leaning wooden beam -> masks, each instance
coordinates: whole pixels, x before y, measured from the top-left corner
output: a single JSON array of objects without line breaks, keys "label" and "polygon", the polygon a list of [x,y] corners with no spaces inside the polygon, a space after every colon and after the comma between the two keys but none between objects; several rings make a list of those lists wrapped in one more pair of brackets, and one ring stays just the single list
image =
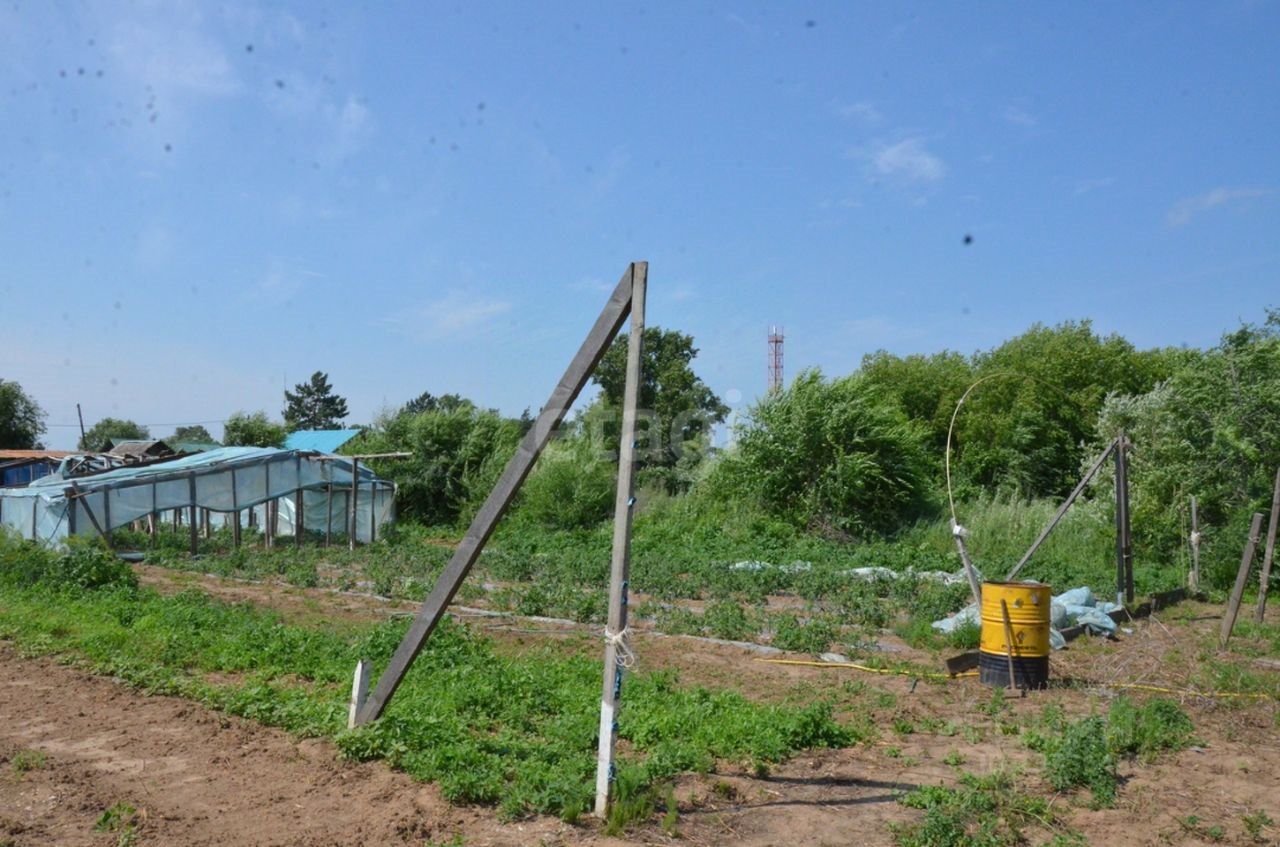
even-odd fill
[{"label": "leaning wooden beam", "polygon": [[1280,468],[1277,469],[1273,490],[1273,495],[1260,578],[1259,596],[1255,611],[1255,621],[1260,624],[1264,621],[1266,601],[1277,533],[1277,525],[1280,520]]},{"label": "leaning wooden beam", "polygon": [[532,429],[527,433],[477,514],[448,564],[426,599],[358,716],[357,724],[363,725],[379,717],[472,566],[503,514],[613,339],[630,311],[634,275],[646,272],[647,263],[632,263],[623,275],[586,339],[548,399]]},{"label": "leaning wooden beam", "polygon": [[1023,556],[1005,577],[1005,582],[1012,582],[1053,530],[1104,464],[1116,446],[1116,440],[1113,439],[1090,469],[1081,479],[1077,486],[1066,499]]},{"label": "leaning wooden beam", "polygon": [[952,524],[952,534],[962,561],[962,567],[970,587],[974,601],[980,608],[981,604],[981,588],[976,570],[969,555],[965,541],[967,531],[953,519]]},{"label": "leaning wooden beam", "polygon": [[617,730],[616,713],[624,671],[630,655],[626,642],[628,621],[628,592],[631,532],[634,508],[635,434],[645,319],[646,268],[642,266],[634,275],[631,297],[631,318],[623,403],[611,565],[610,591],[605,639],[603,687],[599,730],[595,814],[603,818],[607,811],[613,779]]},{"label": "leaning wooden beam", "polygon": [[1253,515],[1249,534],[1236,580],[1223,617],[1220,632],[1220,646],[1226,648],[1232,633],[1258,541],[1263,514],[1259,512]]}]

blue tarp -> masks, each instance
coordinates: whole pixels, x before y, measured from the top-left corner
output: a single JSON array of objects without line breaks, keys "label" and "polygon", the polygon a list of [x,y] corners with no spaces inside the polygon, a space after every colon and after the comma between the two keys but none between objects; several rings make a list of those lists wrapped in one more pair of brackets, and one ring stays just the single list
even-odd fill
[{"label": "blue tarp", "polygon": [[359,429],[348,429],[344,430],[301,430],[290,433],[287,437],[284,445],[285,449],[311,451],[331,454],[336,452],[340,447],[360,433]]}]

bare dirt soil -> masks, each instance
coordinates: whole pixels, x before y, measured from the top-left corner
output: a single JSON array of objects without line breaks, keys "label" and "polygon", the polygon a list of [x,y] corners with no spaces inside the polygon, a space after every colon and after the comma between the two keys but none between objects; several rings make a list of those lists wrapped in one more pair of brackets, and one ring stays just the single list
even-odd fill
[{"label": "bare dirt soil", "polygon": [[[677,667],[682,681],[734,688],[765,701],[838,693],[843,712],[878,726],[875,736],[847,750],[808,752],[760,777],[728,762],[719,774],[682,778],[677,836],[665,833],[656,821],[620,839],[605,838],[593,821],[570,825],[545,816],[503,824],[492,809],[450,806],[435,789],[381,765],[346,763],[327,740],[303,740],[175,698],[144,695],[52,660],[27,658],[0,642],[0,663],[7,685],[0,703],[0,845],[308,845],[385,844],[548,845],[602,844],[890,845],[889,822],[914,820],[921,814],[897,804],[897,795],[913,786],[955,783],[959,770],[978,773],[1025,764],[1024,789],[1051,798],[1056,814],[1091,843],[1121,845],[1276,843],[1277,828],[1266,827],[1256,842],[1241,823],[1246,814],[1262,811],[1280,822],[1280,762],[1276,702],[1181,697],[1202,744],[1150,764],[1122,763],[1123,786],[1116,809],[1090,810],[1084,797],[1056,796],[1037,776],[1039,759],[1009,727],[1053,702],[1074,715],[1105,707],[1118,682],[1183,683],[1197,660],[1198,639],[1215,627],[1218,607],[1192,605],[1179,623],[1137,622],[1119,642],[1085,640],[1053,658],[1053,676],[1092,684],[1009,698],[1006,709],[987,715],[993,694],[971,678],[937,682],[839,669],[768,664],[752,651],[693,639],[640,635],[636,648],[646,669]],[[143,580],[165,590],[195,586],[222,597],[272,606],[291,619],[334,622],[367,620],[407,610],[403,604],[284,586],[258,585],[143,568]],[[567,649],[599,650],[599,639],[590,631],[496,618],[473,618],[507,649],[518,651],[558,637]],[[131,808],[112,831],[94,831],[104,812],[122,802]],[[906,652],[909,659],[936,664],[936,657]],[[1035,832],[1032,843],[1046,841],[1049,833]]]}]

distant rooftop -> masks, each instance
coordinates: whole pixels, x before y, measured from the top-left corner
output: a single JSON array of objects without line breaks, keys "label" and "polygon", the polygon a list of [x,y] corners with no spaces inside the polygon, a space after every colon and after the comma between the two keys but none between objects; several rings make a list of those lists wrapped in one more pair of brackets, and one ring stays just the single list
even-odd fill
[{"label": "distant rooftop", "polygon": [[344,430],[301,430],[290,433],[285,440],[284,448],[290,450],[312,451],[331,454],[360,433],[360,429],[348,429]]}]

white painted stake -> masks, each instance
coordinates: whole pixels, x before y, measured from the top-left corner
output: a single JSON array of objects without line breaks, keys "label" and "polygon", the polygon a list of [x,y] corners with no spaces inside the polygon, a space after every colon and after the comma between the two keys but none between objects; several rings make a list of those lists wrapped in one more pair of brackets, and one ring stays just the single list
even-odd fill
[{"label": "white painted stake", "polygon": [[629,577],[631,531],[635,500],[634,485],[635,435],[645,317],[645,298],[647,278],[647,262],[637,262],[632,267],[631,317],[623,407],[611,566],[610,594],[604,653],[603,686],[597,768],[595,815],[606,816],[614,772],[615,749],[617,737],[616,712],[624,670],[633,657],[625,641],[627,634],[627,597]]},{"label": "white painted stake", "polygon": [[357,662],[354,674],[351,697],[349,708],[348,729],[353,729],[356,725],[356,717],[363,707],[369,691],[369,687],[371,667],[368,660],[362,659]]}]

